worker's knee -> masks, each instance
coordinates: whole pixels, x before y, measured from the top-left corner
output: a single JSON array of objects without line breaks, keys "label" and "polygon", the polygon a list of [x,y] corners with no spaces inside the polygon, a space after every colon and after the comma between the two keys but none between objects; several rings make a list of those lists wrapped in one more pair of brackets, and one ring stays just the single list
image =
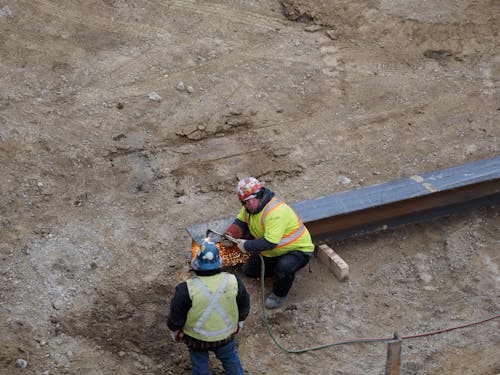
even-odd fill
[{"label": "worker's knee", "polygon": [[251,256],[245,263],[242,268],[245,275],[249,276],[247,277],[257,278],[260,276],[261,272],[261,263],[259,258],[255,259],[255,258]]},{"label": "worker's knee", "polygon": [[260,267],[258,267],[258,269],[255,267],[250,267],[246,265],[243,266],[243,271],[246,276],[253,278],[258,278],[260,275]]},{"label": "worker's knee", "polygon": [[293,251],[282,256],[280,258],[276,265],[276,274],[290,274],[294,275],[298,270],[302,268],[307,264],[309,260],[309,256],[308,256],[301,252],[297,251]]},{"label": "worker's knee", "polygon": [[280,270],[276,270],[275,275],[276,280],[279,282],[293,282],[295,273],[294,271],[281,269]]}]

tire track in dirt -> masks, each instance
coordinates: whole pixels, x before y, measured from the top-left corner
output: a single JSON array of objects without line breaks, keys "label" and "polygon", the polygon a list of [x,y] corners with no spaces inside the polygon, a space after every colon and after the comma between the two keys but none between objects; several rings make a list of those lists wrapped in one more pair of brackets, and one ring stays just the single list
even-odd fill
[{"label": "tire track in dirt", "polygon": [[[222,18],[239,25],[244,24],[250,26],[254,26],[267,31],[275,30],[284,27],[284,20],[238,9],[237,11],[233,8],[221,4],[211,3],[204,4],[197,1],[175,0],[170,3],[179,9],[188,10],[194,13],[205,15],[212,15],[217,17],[217,19]],[[158,1],[151,1],[162,8],[166,6]]]},{"label": "tire track in dirt", "polygon": [[[115,19],[110,22],[110,19],[98,16],[98,15],[82,17],[78,16],[75,12],[65,12],[62,7],[59,7],[46,0],[40,0],[38,1],[40,13],[41,12],[52,15],[60,19],[65,23],[70,23],[78,25],[87,25],[88,28],[95,27],[111,33],[115,33],[120,32],[132,36],[145,36],[149,37],[154,36],[164,41],[169,41],[171,37],[170,33],[163,28],[157,27],[142,23],[133,23],[133,24],[121,21]],[[71,13],[72,18],[67,17],[67,13]]]},{"label": "tire track in dirt", "polygon": [[[103,101],[110,100],[114,100],[118,96],[122,98],[146,97],[148,92],[155,88],[174,88],[176,84],[188,74],[197,73],[208,70],[215,74],[218,72],[224,72],[231,61],[239,60],[248,63],[252,61],[258,61],[262,63],[265,61],[277,61],[310,66],[317,65],[320,61],[312,60],[306,56],[302,58],[280,56],[264,53],[252,53],[253,49],[251,50],[246,49],[245,51],[234,52],[228,52],[227,54],[202,65],[171,71],[168,73],[168,77],[154,77],[148,80],[134,81],[132,79],[120,80],[120,77],[130,77],[130,73],[138,70],[141,65],[144,66],[147,62],[151,60],[151,55],[141,55],[140,57],[128,60],[118,67],[102,73],[110,78],[102,80],[99,86],[103,89],[95,88],[97,86],[81,88],[76,94],[75,100],[83,106],[88,105],[94,105]],[[257,46],[255,51],[262,49]]]},{"label": "tire track in dirt", "polygon": [[[222,71],[229,62],[238,59],[246,62],[264,60],[282,61],[292,64],[316,64],[316,61],[311,61],[310,56],[291,56],[285,53],[276,56],[276,48],[263,49],[264,42],[252,45],[250,49],[240,50],[235,58],[234,49],[241,48],[241,43],[225,40],[223,48],[229,52],[218,58],[197,66],[169,72],[169,77],[154,78],[143,80],[139,83],[134,81],[131,72],[141,70],[144,65],[151,64],[151,60],[160,59],[160,57],[154,58],[162,53],[158,50],[157,54],[144,53],[139,56],[125,59],[121,58],[119,67],[113,66],[103,74],[109,78],[102,80],[102,87],[106,87],[106,92],[102,92],[98,89],[89,90],[84,88],[78,92],[75,98],[79,103],[91,105],[119,94],[125,97],[135,97],[144,95],[154,87],[173,87],[185,74],[205,69],[212,71]],[[236,12],[224,6],[206,5],[195,4],[187,1],[175,1],[173,6],[203,15],[210,14],[253,26],[260,30],[268,31],[283,27],[283,22],[277,19],[248,12]],[[167,31],[147,24],[132,24],[115,20],[111,22],[105,18],[97,16],[90,17],[77,17],[70,20],[75,24],[85,24],[109,31],[125,33],[132,37],[160,37],[163,41],[173,42]],[[39,3],[41,10],[67,21],[63,9],[43,0]],[[287,38],[291,32],[298,36],[302,36],[305,31],[287,27]],[[165,9],[165,4],[155,3]],[[109,82],[115,83],[109,88]],[[118,78],[126,76],[125,80]],[[280,44],[279,40],[275,43]]]},{"label": "tire track in dirt", "polygon": [[[213,15],[219,18],[224,18],[239,25],[242,24],[255,27],[267,31],[273,31],[284,27],[284,20],[244,11],[235,11],[226,6],[215,4],[202,4],[198,2],[177,0],[171,3],[172,6],[195,13],[203,15]],[[91,26],[94,25],[111,32],[122,32],[133,35],[148,36],[157,35],[170,40],[170,34],[165,29],[142,23],[130,23],[121,21],[114,19],[111,23],[109,19],[95,15],[91,17],[84,18],[76,16],[70,19],[66,17],[66,13],[59,7],[46,0],[39,0],[40,10],[53,15],[67,22],[85,24],[89,22]],[[171,7],[157,1],[150,1],[159,7],[170,9]],[[301,36],[302,31],[287,28],[288,37],[291,32]],[[76,13],[72,12],[73,16]]]},{"label": "tire track in dirt", "polygon": [[[257,51],[262,51],[262,47],[255,46],[251,49],[247,49],[237,52],[231,51],[222,56],[203,64],[196,66],[191,66],[186,68],[168,72],[168,77],[154,77],[147,80],[135,81],[127,80],[124,82],[118,78],[130,75],[130,72],[136,71],[151,60],[151,55],[144,54],[137,58],[127,60],[122,65],[107,72],[103,72],[110,78],[101,81],[101,86],[107,90],[104,91],[93,88],[82,88],[77,94],[77,101],[85,105],[90,105],[119,96],[125,98],[144,96],[155,87],[168,88],[172,88],[188,74],[210,71],[214,74],[218,72],[225,72],[230,65],[236,60],[249,64],[253,61],[258,61],[262,64],[266,61],[275,61],[286,62],[292,65],[297,64],[312,66],[319,64],[319,60],[311,60],[310,56],[298,56],[290,57],[285,55],[281,56],[269,52],[263,53]],[[113,85],[109,86],[110,81]]]}]

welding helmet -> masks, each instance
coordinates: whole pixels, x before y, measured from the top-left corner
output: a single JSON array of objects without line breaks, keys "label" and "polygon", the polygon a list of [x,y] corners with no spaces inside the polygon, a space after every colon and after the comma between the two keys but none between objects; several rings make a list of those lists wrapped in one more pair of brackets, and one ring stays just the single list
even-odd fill
[{"label": "welding helmet", "polygon": [[215,270],[221,267],[222,261],[219,254],[219,250],[213,242],[205,241],[199,248],[194,258],[191,263],[191,267],[196,271],[209,270]]},{"label": "welding helmet", "polygon": [[260,181],[253,177],[247,177],[240,180],[237,185],[236,190],[238,197],[242,202],[252,197],[257,196],[260,191],[264,186],[264,183]]}]

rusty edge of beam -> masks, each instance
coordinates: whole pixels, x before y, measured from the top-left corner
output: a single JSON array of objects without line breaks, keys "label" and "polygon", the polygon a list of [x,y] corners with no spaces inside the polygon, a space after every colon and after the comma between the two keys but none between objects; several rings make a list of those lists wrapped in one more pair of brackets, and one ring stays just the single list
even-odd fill
[{"label": "rusty edge of beam", "polygon": [[[350,190],[290,204],[309,229],[314,240],[325,237],[338,239],[394,227],[405,224],[450,214],[461,210],[500,202],[500,156],[489,158],[423,174],[404,178],[393,181]],[[234,218],[209,221],[186,228],[194,241],[200,244],[208,228],[218,231],[224,231]]]}]

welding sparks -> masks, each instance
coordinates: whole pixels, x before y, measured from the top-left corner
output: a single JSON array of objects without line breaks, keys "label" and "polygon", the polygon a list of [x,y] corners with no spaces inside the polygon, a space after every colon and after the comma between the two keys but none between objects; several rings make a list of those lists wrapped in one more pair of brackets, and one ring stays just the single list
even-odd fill
[{"label": "welding sparks", "polygon": [[[241,263],[244,263],[249,256],[249,255],[243,253],[239,250],[237,246],[233,245],[232,247],[227,248],[223,246],[220,242],[215,243],[215,244],[219,251],[220,256],[222,259],[222,264],[225,266],[234,266]],[[193,259],[197,254],[199,248],[198,244],[194,241],[192,241],[192,245],[191,258]],[[203,238],[203,243],[211,241],[209,237]]]}]

